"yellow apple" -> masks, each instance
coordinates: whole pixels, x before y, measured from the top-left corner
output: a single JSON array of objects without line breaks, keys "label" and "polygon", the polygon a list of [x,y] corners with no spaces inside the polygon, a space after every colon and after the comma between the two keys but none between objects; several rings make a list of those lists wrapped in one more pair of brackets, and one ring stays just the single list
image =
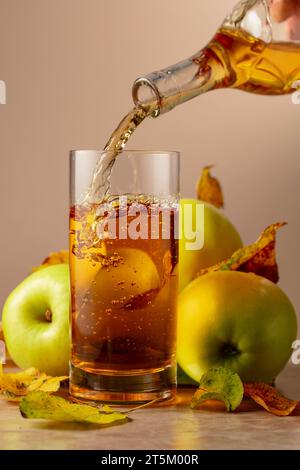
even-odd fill
[{"label": "yellow apple", "polygon": [[297,334],[297,320],[295,311],[289,299],[277,285],[266,279],[251,273],[220,271],[201,276],[188,285],[179,295],[178,322],[178,342],[177,357],[179,365],[188,376],[199,383],[202,374],[212,367],[222,366],[227,367],[238,373],[244,382],[258,381],[271,383],[286,364],[292,352],[292,346]]},{"label": "yellow apple", "polygon": [[[182,199],[180,203],[181,209],[180,226],[181,224],[181,236],[179,244],[179,287],[180,291],[192,281],[201,269],[211,266],[231,256],[237,250],[242,247],[241,237],[235,228],[221,210],[217,209],[209,203],[204,203],[198,200],[192,199]],[[194,240],[188,240],[189,230],[189,229],[197,230],[197,236],[199,240],[203,240],[203,247],[196,249],[191,249]],[[198,212],[198,221],[196,216]]]}]

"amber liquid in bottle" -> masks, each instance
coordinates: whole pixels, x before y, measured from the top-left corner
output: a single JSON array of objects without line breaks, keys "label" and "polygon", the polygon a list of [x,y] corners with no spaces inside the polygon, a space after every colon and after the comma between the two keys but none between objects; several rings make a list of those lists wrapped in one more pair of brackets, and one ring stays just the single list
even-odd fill
[{"label": "amber liquid in bottle", "polygon": [[[237,30],[224,28],[219,30],[205,52],[209,58],[210,52],[213,56],[213,60],[219,61],[224,71],[224,78],[220,77],[220,81],[215,86],[237,88],[249,92],[267,95],[280,95],[290,93],[295,91],[295,83],[300,77],[300,44],[292,42],[276,42],[266,43],[259,39],[255,38],[243,30]],[[213,78],[214,73],[214,69],[218,68],[217,64],[212,66],[211,73]],[[211,57],[207,63],[211,63]]]}]

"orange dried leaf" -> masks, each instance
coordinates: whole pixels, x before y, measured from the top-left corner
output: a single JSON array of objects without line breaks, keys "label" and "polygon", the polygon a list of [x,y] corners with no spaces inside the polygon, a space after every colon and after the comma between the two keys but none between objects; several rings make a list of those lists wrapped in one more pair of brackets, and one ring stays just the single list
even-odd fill
[{"label": "orange dried leaf", "polygon": [[266,410],[271,413],[278,416],[288,416],[292,414],[295,410],[300,409],[300,402],[298,401],[289,399],[280,394],[277,389],[269,385],[261,383],[255,383],[251,384],[244,384],[244,395],[249,397]]},{"label": "orange dried leaf", "polygon": [[68,264],[69,262],[69,252],[66,250],[62,250],[58,252],[54,252],[50,253],[48,257],[43,261],[41,265],[32,269],[33,272],[40,270],[52,265],[61,264]]},{"label": "orange dried leaf", "polygon": [[225,270],[238,271],[249,273],[251,272],[266,278],[275,283],[277,283],[279,279],[278,264],[277,266],[275,249],[276,241],[276,234],[279,228],[283,227],[287,223],[277,223],[266,228],[257,241],[251,245],[242,248],[238,250],[229,258],[213,266],[206,268],[199,273],[200,276],[210,272]]},{"label": "orange dried leaf", "polygon": [[4,341],[4,336],[2,327],[2,323],[0,320],[0,341]]},{"label": "orange dried leaf", "polygon": [[48,392],[56,392],[60,387],[61,382],[67,380],[68,376],[56,377],[51,377],[44,373],[39,372],[36,368],[30,368],[26,370],[15,373],[4,373],[1,364],[0,367],[0,396],[10,401],[20,401],[22,397],[35,390],[47,391]]},{"label": "orange dried leaf", "polygon": [[223,194],[221,186],[219,182],[215,177],[211,176],[210,169],[211,171],[212,166],[208,166],[203,169],[202,174],[197,184],[197,198],[203,202],[207,202],[213,205],[218,208],[224,208],[224,201]]}]

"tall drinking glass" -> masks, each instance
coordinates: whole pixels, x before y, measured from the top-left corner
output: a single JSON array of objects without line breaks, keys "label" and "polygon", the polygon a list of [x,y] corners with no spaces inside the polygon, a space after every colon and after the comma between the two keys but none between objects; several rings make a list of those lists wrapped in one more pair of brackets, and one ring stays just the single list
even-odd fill
[{"label": "tall drinking glass", "polygon": [[70,260],[72,304],[72,347],[70,389],[71,395],[81,400],[120,402],[145,402],[158,398],[169,398],[174,394],[176,386],[176,313],[177,308],[179,161],[178,152],[125,151],[118,156],[111,172],[109,194],[97,202],[86,202],[86,193],[92,180],[94,169],[102,154],[98,151],[72,151],[71,156]]}]

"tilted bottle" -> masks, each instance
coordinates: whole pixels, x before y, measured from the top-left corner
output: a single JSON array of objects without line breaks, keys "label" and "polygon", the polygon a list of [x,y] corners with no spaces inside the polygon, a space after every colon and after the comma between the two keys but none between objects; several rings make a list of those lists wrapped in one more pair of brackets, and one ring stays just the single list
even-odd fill
[{"label": "tilted bottle", "polygon": [[267,0],[242,0],[233,10],[223,23],[213,38],[206,47],[191,57],[165,69],[147,75],[136,80],[133,86],[133,98],[136,105],[142,107],[151,107],[153,117],[167,112],[176,106],[208,91],[220,88],[234,88],[250,92],[266,95],[278,95],[290,93],[300,86],[300,42],[296,32],[300,30],[300,26],[291,28],[291,22],[300,21],[300,14],[279,24],[274,22],[270,14],[269,4]]}]

